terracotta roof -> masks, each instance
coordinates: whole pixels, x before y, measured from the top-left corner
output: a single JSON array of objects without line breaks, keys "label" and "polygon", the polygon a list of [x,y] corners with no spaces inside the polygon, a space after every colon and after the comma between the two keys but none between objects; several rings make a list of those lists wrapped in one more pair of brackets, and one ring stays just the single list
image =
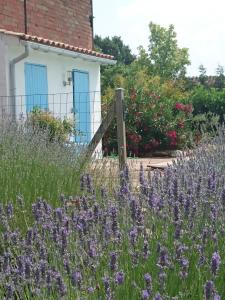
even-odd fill
[{"label": "terracotta roof", "polygon": [[89,49],[83,48],[78,47],[64,43],[55,41],[41,37],[31,35],[27,34],[10,31],[4,30],[5,29],[0,29],[0,33],[4,33],[5,34],[19,37],[22,40],[28,41],[45,45],[63,49],[79,53],[93,56],[105,59],[114,60],[114,56],[109,55],[94,51]]}]

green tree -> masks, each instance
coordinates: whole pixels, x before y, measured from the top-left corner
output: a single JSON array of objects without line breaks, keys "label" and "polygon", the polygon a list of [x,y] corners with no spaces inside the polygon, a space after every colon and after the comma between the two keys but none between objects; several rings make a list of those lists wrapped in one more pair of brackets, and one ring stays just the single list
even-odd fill
[{"label": "green tree", "polygon": [[119,64],[123,64],[128,65],[132,63],[135,59],[136,58],[134,54],[132,54],[131,50],[128,46],[124,44],[121,38],[122,37],[115,36],[111,38],[107,37],[105,38],[99,37],[101,36],[96,35],[94,39],[94,43],[95,49],[101,51],[106,54],[113,55]]},{"label": "green tree", "polygon": [[216,76],[215,83],[215,87],[221,90],[224,88],[224,82],[225,78],[224,73],[224,67],[220,65],[219,64],[216,70]]},{"label": "green tree", "polygon": [[160,76],[162,80],[183,78],[186,73],[186,68],[190,63],[189,56],[187,48],[179,48],[176,37],[176,33],[174,30],[174,26],[170,25],[168,29],[156,24],[151,22],[149,25],[150,32],[148,52],[146,52],[141,46],[139,56],[139,61],[140,63],[144,60],[146,64],[146,58],[148,59],[149,69],[151,74],[155,76]]},{"label": "green tree", "polygon": [[202,63],[199,67],[199,80],[202,85],[206,86],[207,82],[207,70],[203,65]]}]

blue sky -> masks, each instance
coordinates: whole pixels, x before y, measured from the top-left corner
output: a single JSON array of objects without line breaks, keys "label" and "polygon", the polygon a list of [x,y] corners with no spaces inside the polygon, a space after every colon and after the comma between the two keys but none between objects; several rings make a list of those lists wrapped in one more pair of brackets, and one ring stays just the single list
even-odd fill
[{"label": "blue sky", "polygon": [[202,64],[206,67],[208,75],[214,74],[219,63],[225,67],[225,0],[158,0],[93,0],[94,8],[94,29],[95,33],[103,37],[116,35],[121,36],[123,41],[128,44],[134,53],[137,53],[137,46],[142,45],[147,49],[149,32],[148,25],[151,21],[166,27],[170,24],[174,24],[179,46],[189,48],[190,57],[192,64],[188,69],[188,73],[192,75],[197,75],[199,65]]}]

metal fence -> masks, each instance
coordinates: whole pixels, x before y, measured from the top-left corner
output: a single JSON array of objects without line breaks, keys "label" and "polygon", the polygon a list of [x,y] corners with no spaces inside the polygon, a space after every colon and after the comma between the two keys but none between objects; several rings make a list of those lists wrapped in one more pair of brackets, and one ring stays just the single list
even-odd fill
[{"label": "metal fence", "polygon": [[74,126],[76,134],[69,138],[79,143],[89,143],[97,130],[101,123],[101,98],[99,90],[87,93],[64,93],[48,94],[20,95],[11,97],[9,96],[0,96],[0,121],[9,120],[15,120],[19,122],[25,122],[35,109],[40,109],[47,112],[54,117],[61,120],[67,119],[74,123]]}]

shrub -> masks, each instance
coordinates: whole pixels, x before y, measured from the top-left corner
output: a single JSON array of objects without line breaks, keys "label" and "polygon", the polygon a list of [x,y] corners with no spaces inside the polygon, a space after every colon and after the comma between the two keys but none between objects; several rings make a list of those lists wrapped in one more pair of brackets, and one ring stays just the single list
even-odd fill
[{"label": "shrub", "polygon": [[61,142],[65,142],[70,134],[75,134],[75,128],[74,130],[75,123],[74,121],[67,119],[62,120],[53,116],[52,113],[40,110],[41,109],[37,108],[30,113],[29,117],[28,122],[33,126],[34,130],[41,130],[47,132],[49,137],[49,141],[51,142],[54,140],[60,141]]},{"label": "shrub", "polygon": [[220,90],[213,88],[206,88],[202,86],[197,86],[191,93],[190,97],[190,101],[193,105],[194,109],[194,115],[202,114],[207,113],[212,113],[218,115],[220,118],[220,122],[224,122],[225,104],[225,90]]},{"label": "shrub", "polygon": [[[171,84],[170,82],[162,85],[156,81],[159,79],[153,79],[145,88],[132,88],[127,92],[125,100],[126,114],[125,120],[126,122],[127,146],[129,155],[143,156],[154,150],[161,149],[180,149],[190,144],[191,136],[192,104],[186,103],[185,105],[186,100]],[[116,151],[116,126],[114,125],[107,133],[104,139],[104,149],[109,152]],[[144,86],[142,82],[140,86]]]}]

